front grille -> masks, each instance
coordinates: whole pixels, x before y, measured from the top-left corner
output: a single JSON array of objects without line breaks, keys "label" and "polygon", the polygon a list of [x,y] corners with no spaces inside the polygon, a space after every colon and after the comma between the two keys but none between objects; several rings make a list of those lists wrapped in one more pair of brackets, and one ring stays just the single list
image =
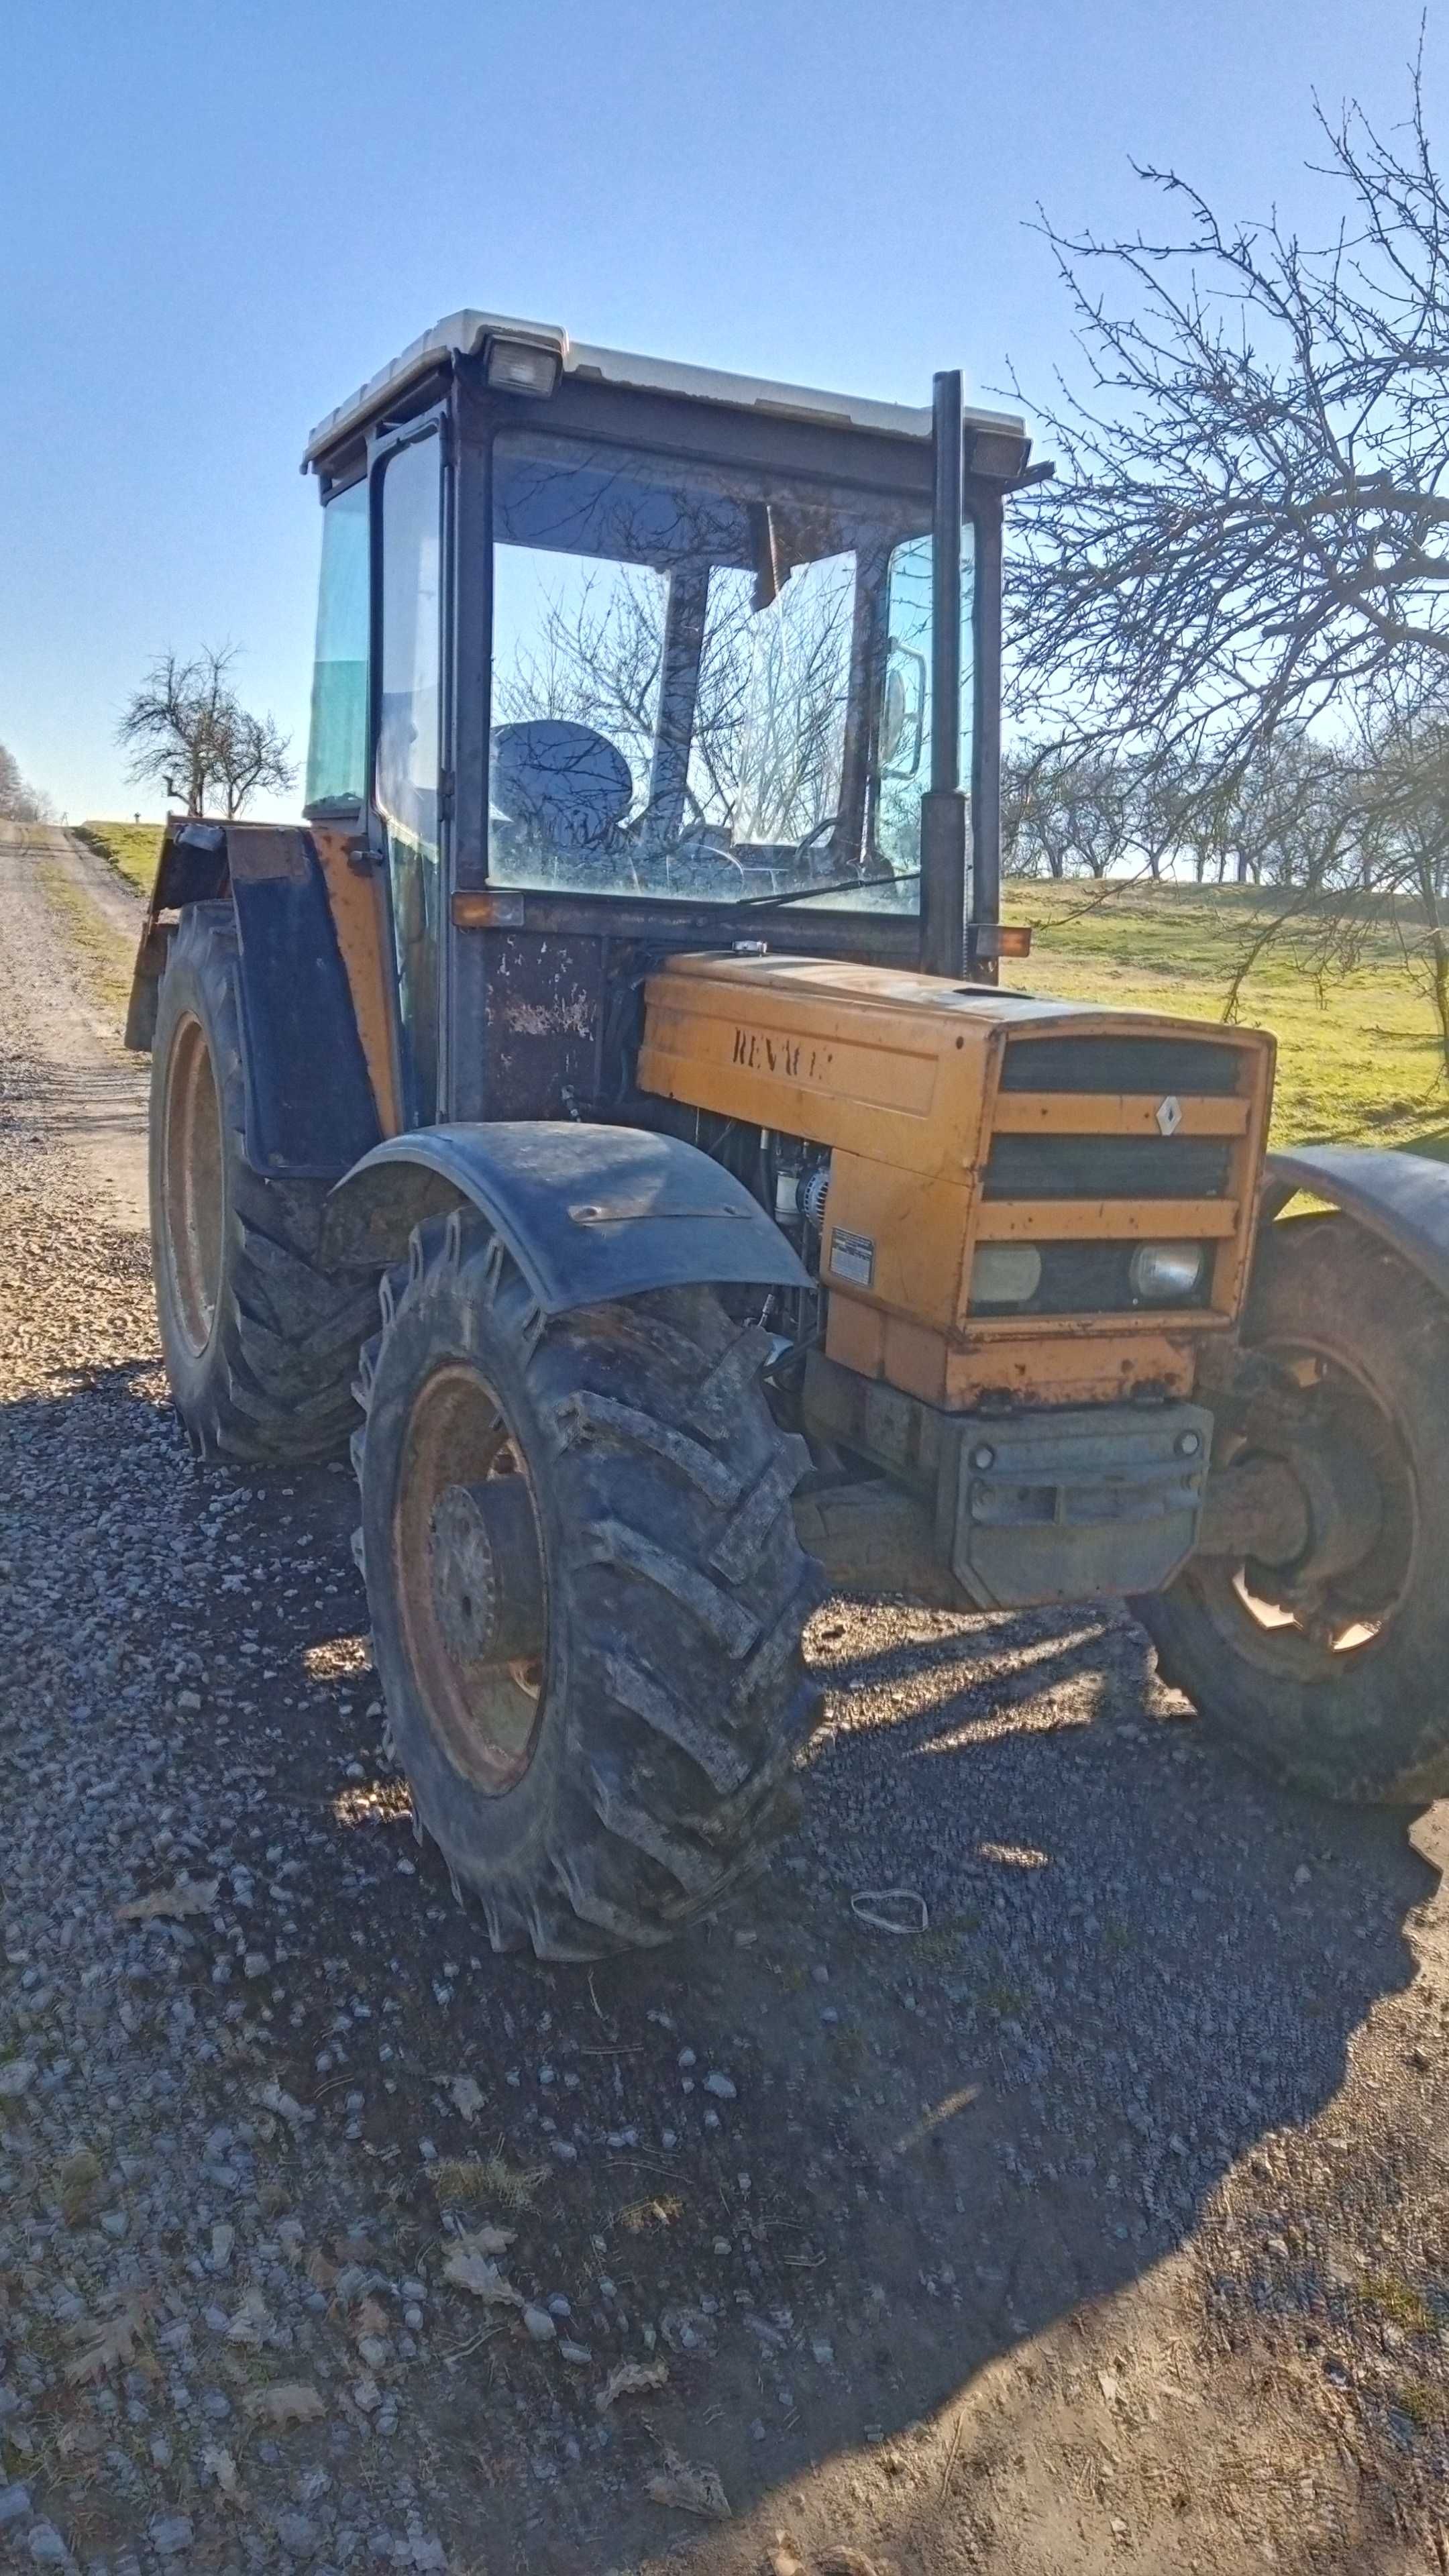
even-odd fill
[{"label": "front grille", "polygon": [[1146,1312],[1170,1321],[1171,1315],[1201,1311],[1210,1304],[1211,1257],[1205,1265],[1203,1279],[1190,1297],[1149,1307],[1133,1294],[1128,1269],[1135,1245],[1130,1242],[1097,1241],[1093,1242],[1050,1242],[1037,1246],[1043,1263],[1039,1288],[1029,1302],[992,1303],[972,1298],[968,1312],[985,1320],[1006,1320],[1013,1316]]},{"label": "front grille", "polygon": [[1076,1037],[1013,1039],[1006,1050],[1000,1084],[1003,1091],[1044,1093],[1233,1096],[1238,1091],[1240,1054],[1232,1045],[1177,1037],[1089,1035]]},{"label": "front grille", "polygon": [[[1001,1325],[1033,1316],[1134,1316],[1144,1321],[1214,1311],[1215,1284],[1235,1275],[1216,1255],[1249,1220],[1252,1181],[1242,1158],[1260,1057],[1251,1044],[1127,1029],[1116,1033],[1009,1037],[1003,1056],[997,1116],[982,1179],[979,1242],[1031,1242],[1041,1258],[1037,1293],[1025,1304],[970,1302],[972,1316]],[[1137,1243],[1165,1234],[1204,1242],[1204,1276],[1190,1299],[1156,1303],[1133,1293],[1129,1268]]]},{"label": "front grille", "polygon": [[984,1182],[986,1199],[1200,1199],[1223,1195],[1228,1185],[1230,1144],[1219,1139],[1010,1133],[993,1137]]}]

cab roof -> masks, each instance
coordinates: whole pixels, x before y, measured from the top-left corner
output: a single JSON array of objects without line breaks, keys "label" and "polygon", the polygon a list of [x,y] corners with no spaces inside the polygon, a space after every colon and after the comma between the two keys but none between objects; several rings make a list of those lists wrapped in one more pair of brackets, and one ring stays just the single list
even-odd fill
[{"label": "cab roof", "polygon": [[[318,424],[309,437],[303,461],[304,471],[390,406],[415,383],[459,355],[479,355],[493,339],[555,351],[563,374],[610,385],[682,396],[694,400],[926,442],[932,434],[932,410],[778,382],[574,342],[561,326],[501,316],[469,308],[441,319]],[[1020,440],[1025,455],[1026,424],[1015,415],[967,408],[965,424],[976,432]]]}]

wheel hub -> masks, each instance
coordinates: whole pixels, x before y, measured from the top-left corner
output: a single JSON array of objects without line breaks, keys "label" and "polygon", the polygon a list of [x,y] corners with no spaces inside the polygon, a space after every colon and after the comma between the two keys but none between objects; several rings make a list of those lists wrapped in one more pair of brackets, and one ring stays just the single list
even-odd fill
[{"label": "wheel hub", "polygon": [[474,1486],[447,1485],[434,1505],[429,1535],[429,1570],[438,1625],[450,1652],[460,1663],[489,1665],[537,1658],[542,1653],[544,1624],[543,1579],[532,1504],[524,1479],[505,1475]]},{"label": "wheel hub", "polygon": [[1393,1617],[1410,1570],[1418,1510],[1402,1432],[1372,1389],[1339,1357],[1290,1348],[1255,1355],[1260,1373],[1236,1424],[1237,1446],[1211,1486],[1203,1549],[1204,1575],[1227,1621],[1257,1661],[1301,1679],[1371,1647]]},{"label": "wheel hub", "polygon": [[470,1362],[454,1357],[433,1370],[416,1392],[406,1433],[393,1517],[393,1547],[403,1641],[433,1731],[459,1773],[490,1795],[503,1795],[522,1779],[533,1759],[545,1708],[548,1624],[545,1563],[539,1513],[523,1451],[512,1436],[497,1396]]}]

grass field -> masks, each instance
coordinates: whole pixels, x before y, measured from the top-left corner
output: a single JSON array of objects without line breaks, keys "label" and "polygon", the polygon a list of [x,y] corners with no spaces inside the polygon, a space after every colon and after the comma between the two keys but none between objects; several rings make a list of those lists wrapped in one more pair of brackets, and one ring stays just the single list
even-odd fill
[{"label": "grass field", "polygon": [[[1391,927],[1367,939],[1360,970],[1319,992],[1284,948],[1271,952],[1243,990],[1239,1018],[1274,1030],[1280,1044],[1274,1135],[1281,1141],[1366,1140],[1403,1146],[1449,1159],[1449,1086],[1442,1079],[1428,1004],[1405,975]],[[1035,925],[1032,959],[1008,978],[1022,988],[1049,995],[1219,1019],[1236,957],[1264,916],[1265,899],[1254,889],[1124,885],[1105,894],[1087,881],[1058,886],[1034,882],[1007,886],[1007,918]],[[82,836],[130,882],[150,894],[161,825],[92,821],[80,827]]]},{"label": "grass field", "polygon": [[[1361,968],[1327,985],[1321,997],[1312,978],[1295,968],[1287,947],[1271,951],[1244,988],[1237,1018],[1273,1030],[1279,1045],[1274,1135],[1278,1142],[1363,1141],[1398,1145],[1449,1160],[1449,1087],[1443,1079],[1428,1002],[1409,982],[1391,925],[1366,939]],[[1102,889],[1076,881],[1063,886],[1021,882],[1007,886],[1006,918],[1035,926],[1031,961],[1003,978],[1036,993],[1220,1019],[1234,962],[1265,916],[1265,900],[1255,889],[1124,886],[1093,906]]]},{"label": "grass field", "polygon": [[153,885],[162,829],[159,823],[130,823],[91,820],[77,826],[77,833],[97,854],[107,860],[128,883],[149,897]]}]

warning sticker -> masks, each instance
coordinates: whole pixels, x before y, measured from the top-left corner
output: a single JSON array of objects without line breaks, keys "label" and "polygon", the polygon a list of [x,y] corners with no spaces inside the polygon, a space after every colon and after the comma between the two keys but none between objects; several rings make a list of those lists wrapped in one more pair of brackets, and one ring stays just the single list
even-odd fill
[{"label": "warning sticker", "polygon": [[832,1229],[829,1267],[836,1277],[864,1287],[873,1285],[875,1246],[872,1239],[845,1229],[837,1227]]}]

